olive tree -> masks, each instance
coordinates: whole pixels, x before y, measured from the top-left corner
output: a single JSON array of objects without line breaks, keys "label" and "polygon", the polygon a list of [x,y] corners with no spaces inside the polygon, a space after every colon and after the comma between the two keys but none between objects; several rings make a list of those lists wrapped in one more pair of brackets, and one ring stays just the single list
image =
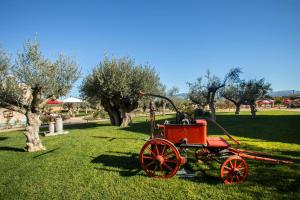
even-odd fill
[{"label": "olive tree", "polygon": [[252,118],[256,118],[256,101],[260,98],[264,97],[266,94],[272,90],[271,88],[271,84],[267,82],[266,82],[264,78],[263,78],[256,80],[257,79],[252,79],[244,82],[242,87],[244,88],[244,104],[248,105],[250,106],[251,114]]},{"label": "olive tree", "polygon": [[42,144],[39,134],[39,128],[41,124],[40,117],[40,109],[47,99],[52,98],[57,98],[66,95],[70,90],[73,84],[79,77],[80,71],[75,61],[70,58],[60,54],[57,59],[53,62],[43,57],[41,53],[39,44],[37,40],[32,41],[27,41],[24,45],[23,52],[17,54],[16,60],[14,65],[10,65],[9,60],[4,51],[1,49],[1,63],[0,68],[1,72],[0,79],[0,106],[23,114],[26,116],[27,121],[26,130],[24,133],[27,139],[25,149],[30,152],[44,150],[45,148]]},{"label": "olive tree", "polygon": [[207,71],[207,73],[204,77],[200,77],[194,82],[189,82],[188,84],[189,88],[189,92],[188,95],[191,101],[197,104],[202,107],[209,105],[212,120],[216,120],[216,118],[215,99],[220,89],[224,87],[230,82],[235,82],[239,80],[239,76],[241,72],[241,68],[232,68],[225,76],[222,80],[218,77],[214,75],[211,75],[210,71]]},{"label": "olive tree", "polygon": [[236,108],[235,113],[236,115],[240,114],[240,106],[243,104],[245,104],[245,83],[242,81],[236,84],[231,84],[223,88],[221,92],[221,96],[223,97],[234,104]]},{"label": "olive tree", "polygon": [[[176,95],[177,94],[179,93],[179,88],[175,86],[174,86],[166,91],[166,96],[173,101],[176,106],[177,107],[178,107],[178,103],[179,103],[177,98]],[[168,103],[170,102],[167,102],[167,105],[169,109],[174,110],[174,108],[173,107],[169,107],[172,106]]]},{"label": "olive tree", "polygon": [[271,87],[270,83],[264,82],[266,81],[262,78],[258,80],[254,79],[246,81],[244,80],[238,82],[240,83],[235,84],[231,84],[227,86],[222,90],[221,95],[226,99],[230,101],[235,104],[236,108],[236,110],[235,114],[239,114],[241,105],[249,105],[250,107],[252,119],[256,117],[256,101],[260,98],[264,97],[270,90],[271,92]]},{"label": "olive tree", "polygon": [[[160,103],[160,104],[162,107],[162,111],[163,115],[165,115],[167,103],[168,102],[164,99],[159,99]],[[166,96],[166,87],[165,85],[161,85],[159,91],[158,90],[159,95]]]},{"label": "olive tree", "polygon": [[159,77],[152,67],[145,65],[136,65],[133,59],[127,57],[121,58],[113,58],[105,57],[103,61],[98,64],[94,69],[92,73],[85,78],[81,86],[81,92],[82,96],[90,98],[97,99],[101,104],[110,117],[111,124],[113,125],[127,127],[131,120],[131,112],[138,107],[139,96],[136,94],[140,91],[153,92],[157,92],[160,86]]}]

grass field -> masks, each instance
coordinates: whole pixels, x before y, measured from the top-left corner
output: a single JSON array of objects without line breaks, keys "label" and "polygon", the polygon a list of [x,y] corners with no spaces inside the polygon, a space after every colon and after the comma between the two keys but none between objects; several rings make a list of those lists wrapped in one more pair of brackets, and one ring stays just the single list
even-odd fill
[{"label": "grass field", "polygon": [[[76,125],[67,128],[71,134],[52,137],[41,137],[48,151],[32,153],[25,153],[22,149],[25,139],[21,132],[0,133],[0,199],[300,199],[300,113],[283,111],[265,111],[258,113],[257,119],[251,120],[248,113],[243,113],[239,116],[235,116],[231,113],[218,113],[218,120],[226,129],[240,140],[243,148],[271,153],[278,158],[294,160],[295,164],[288,165],[276,165],[264,162],[249,161],[249,174],[246,182],[238,185],[225,185],[218,179],[219,166],[214,163],[200,165],[191,161],[188,166],[201,173],[195,178],[184,178],[174,177],[170,179],[156,179],[147,177],[144,172],[140,170],[138,162],[138,154],[148,135],[149,126],[143,118],[138,118],[131,127],[125,128],[112,127],[108,123]],[[209,134],[221,134],[215,127],[209,126]]]}]

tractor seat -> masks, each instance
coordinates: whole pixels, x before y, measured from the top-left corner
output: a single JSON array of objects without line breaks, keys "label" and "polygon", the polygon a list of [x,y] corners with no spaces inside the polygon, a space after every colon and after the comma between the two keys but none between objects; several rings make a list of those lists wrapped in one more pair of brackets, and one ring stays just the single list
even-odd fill
[{"label": "tractor seat", "polygon": [[224,138],[220,137],[208,137],[207,140],[207,147],[218,148],[226,148],[230,147],[230,145]]}]

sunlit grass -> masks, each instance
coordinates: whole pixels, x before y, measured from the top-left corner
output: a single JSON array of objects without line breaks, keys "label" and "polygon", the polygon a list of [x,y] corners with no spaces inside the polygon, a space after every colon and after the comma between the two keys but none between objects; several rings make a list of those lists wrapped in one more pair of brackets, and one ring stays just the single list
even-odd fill
[{"label": "sunlit grass", "polygon": [[[187,179],[176,177],[166,180],[147,177],[138,164],[138,154],[145,141],[149,136],[149,124],[145,122],[145,118],[137,118],[131,127],[125,128],[112,127],[108,123],[96,124],[75,125],[67,127],[71,134],[53,137],[42,137],[43,142],[47,148],[47,152],[27,153],[22,152],[25,140],[21,132],[0,133],[0,199],[299,199],[300,175],[300,113],[280,111],[264,111],[258,113],[258,119],[252,120],[249,116],[249,112],[243,112],[241,116],[235,116],[231,113],[220,113],[217,121],[242,142],[241,148],[269,153],[281,159],[291,159],[296,162],[291,165],[276,165],[264,162],[249,161],[249,175],[246,182],[238,185],[225,185],[218,179],[219,165],[213,162],[209,164],[201,164],[190,161],[189,166],[199,172],[197,178]],[[217,135],[221,132],[210,125],[209,134]]]}]

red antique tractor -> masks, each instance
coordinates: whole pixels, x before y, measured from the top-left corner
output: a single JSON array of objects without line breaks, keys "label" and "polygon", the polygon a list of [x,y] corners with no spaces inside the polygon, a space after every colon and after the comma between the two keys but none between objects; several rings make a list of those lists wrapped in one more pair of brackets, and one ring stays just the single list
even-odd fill
[{"label": "red antique tractor", "polygon": [[[167,121],[162,125],[155,125],[159,130],[158,134],[153,133],[149,140],[142,147],[139,157],[140,165],[147,175],[158,178],[171,178],[177,173],[181,166],[187,162],[187,149],[195,148],[195,155],[198,160],[212,159],[220,163],[220,176],[225,184],[240,183],[246,179],[248,172],[248,165],[245,159],[250,159],[268,161],[276,163],[282,163],[287,164],[291,161],[279,160],[271,158],[262,157],[263,153],[243,150],[233,148],[223,137],[207,137],[207,120],[213,123],[217,126],[227,135],[230,140],[239,145],[240,143],[234,138],[221,126],[208,118],[204,119],[193,119],[186,114],[179,111],[174,104],[169,98],[163,96],[147,93],[140,92],[140,96],[150,96],[164,99],[170,102],[176,111],[176,118],[175,122],[171,123]],[[154,120],[154,116],[152,116],[152,121]]]}]

